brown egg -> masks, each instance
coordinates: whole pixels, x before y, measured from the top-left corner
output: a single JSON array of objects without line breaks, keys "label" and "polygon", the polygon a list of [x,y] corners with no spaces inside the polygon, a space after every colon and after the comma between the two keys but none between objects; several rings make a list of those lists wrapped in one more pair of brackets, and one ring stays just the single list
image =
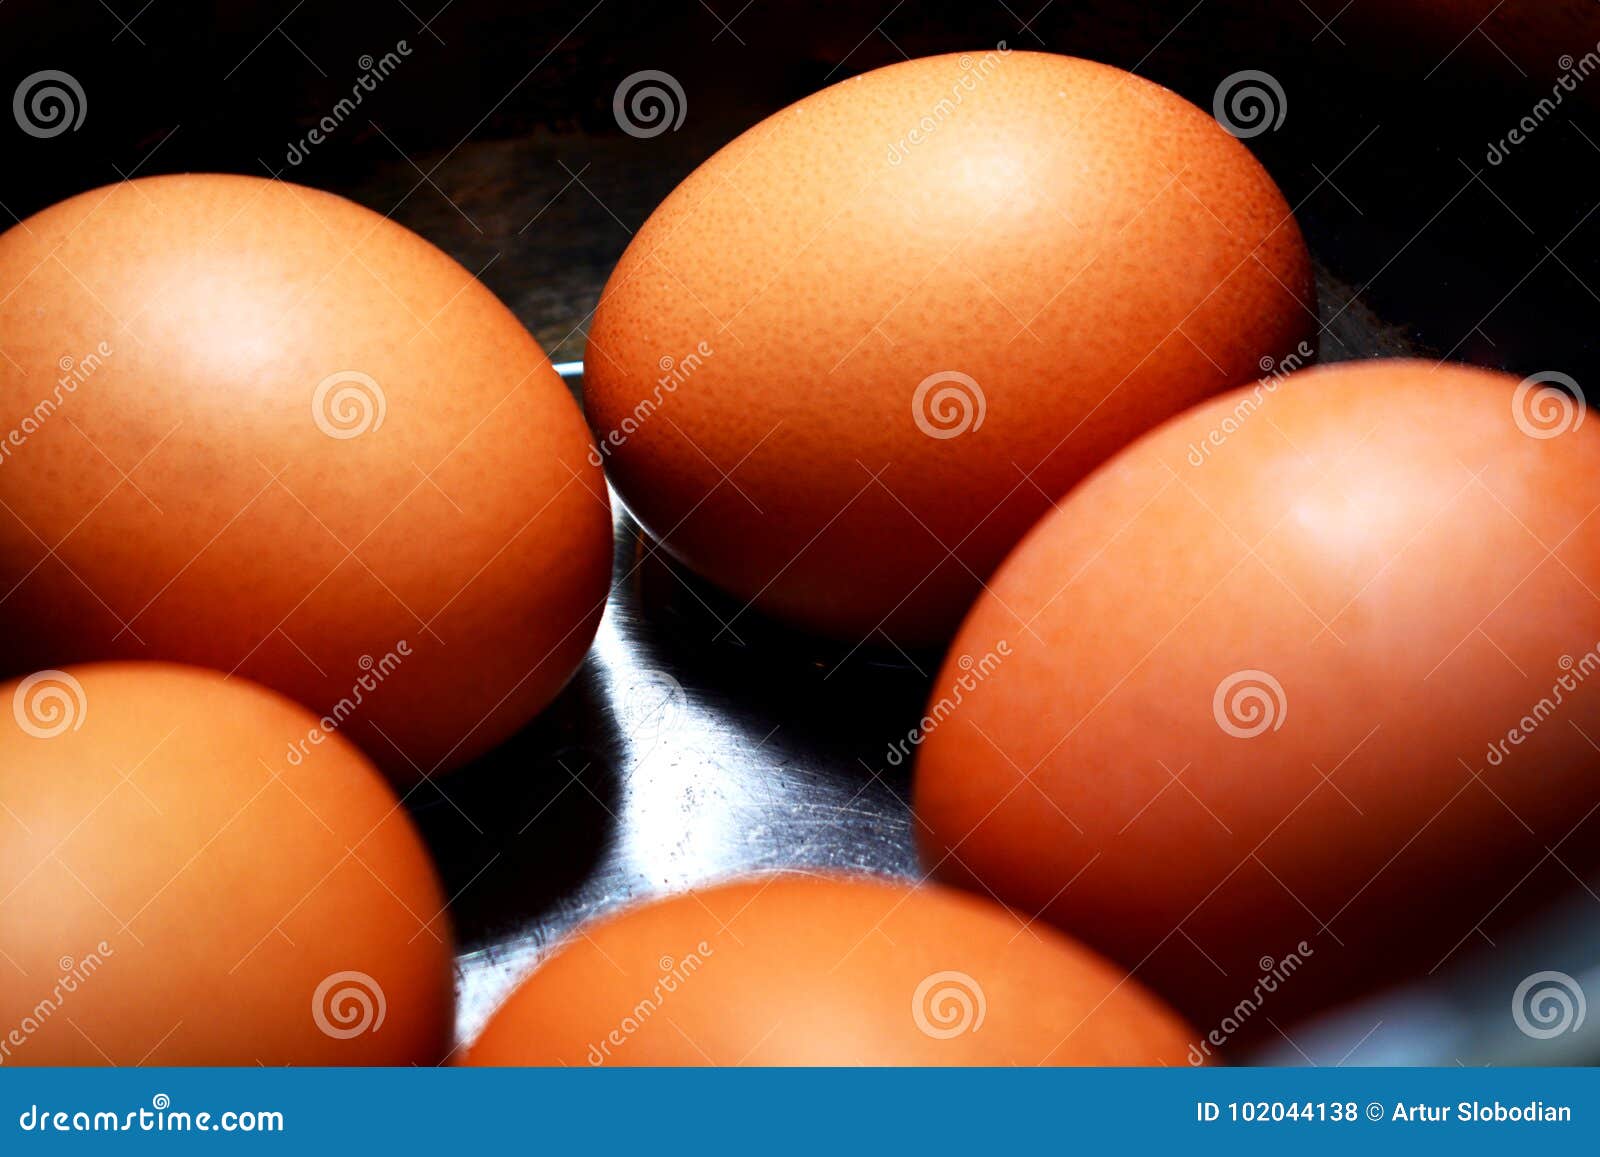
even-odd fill
[{"label": "brown egg", "polygon": [[609,579],[609,503],[579,411],[539,348],[512,315],[465,270],[418,236],[345,199],[279,182],[232,176],[173,176],[134,181],[83,194],[43,211],[0,238],[0,618],[12,673],[97,658],[166,658],[246,675],[296,698],[360,745],[400,782],[466,761],[518,729],[554,695],[581,660],[595,628]]},{"label": "brown egg", "polygon": [[1600,428],[1553,385],[1465,367],[1375,360],[1298,373],[1220,397],[1163,426],[1109,462],[1034,530],[1000,569],[959,633],[935,686],[924,730],[896,750],[918,753],[914,796],[927,864],[952,881],[979,881],[1025,913],[1038,913],[1127,964],[1208,1030],[1272,977],[1240,1035],[1271,1034],[1293,1014],[1398,973],[1425,973],[1478,940],[1484,919],[1510,919],[1594,856],[1600,773]]},{"label": "brown egg", "polygon": [[745,601],[789,621],[856,641],[879,631],[911,643],[947,639],[988,573],[1057,496],[1131,438],[1208,394],[1256,377],[1262,360],[1291,354],[1313,327],[1311,265],[1289,208],[1262,166],[1209,116],[1169,91],[1119,69],[1061,56],[998,50],[921,59],[871,72],[817,93],[745,132],[686,179],[639,230],[607,285],[588,339],[585,405],[614,485],[631,510],[676,558]]},{"label": "brown egg", "polygon": [[416,832],[378,771],[347,741],[335,735],[294,764],[285,759],[286,746],[318,725],[306,710],[248,681],[169,664],[111,663],[37,672],[0,687],[0,1060],[24,1065],[369,1064],[439,1063],[450,1046],[453,1006],[452,940],[440,886]]},{"label": "brown egg", "polygon": [[773,875],[656,901],[585,927],[516,991],[469,1050],[474,1065],[1147,1065],[1184,1063],[1194,1034],[1156,998],[1090,952],[1052,930],[1029,925],[1003,908],[954,891],[866,877]]}]

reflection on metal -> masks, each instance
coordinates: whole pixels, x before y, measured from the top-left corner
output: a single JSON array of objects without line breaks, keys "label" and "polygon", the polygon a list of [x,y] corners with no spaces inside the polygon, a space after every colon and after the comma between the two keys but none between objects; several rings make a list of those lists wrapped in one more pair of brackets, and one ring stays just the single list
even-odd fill
[{"label": "reflection on metal", "polygon": [[[590,655],[570,685],[543,715],[501,750],[411,797],[417,817],[441,865],[459,937],[459,1039],[470,1042],[497,1004],[576,924],[638,900],[760,870],[837,868],[907,876],[917,872],[906,768],[887,768],[884,758],[891,737],[905,732],[921,711],[931,662],[863,649],[854,653],[742,614],[737,639],[721,627],[741,607],[677,568],[639,531],[612,494],[616,517],[614,588]],[[570,381],[578,363],[557,366]]]}]

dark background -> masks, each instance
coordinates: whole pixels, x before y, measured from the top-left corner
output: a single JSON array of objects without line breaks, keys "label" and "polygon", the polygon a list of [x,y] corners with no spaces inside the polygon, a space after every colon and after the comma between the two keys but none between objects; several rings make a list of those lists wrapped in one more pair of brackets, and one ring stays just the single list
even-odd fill
[{"label": "dark background", "polygon": [[[0,6],[0,96],[40,68],[66,70],[84,86],[89,111],[79,131],[36,141],[1,119],[0,224],[76,192],[129,176],[198,169],[271,175],[342,192],[430,237],[475,271],[514,308],[558,360],[581,357],[583,330],[607,272],[649,210],[694,166],[759,118],[831,82],[908,57],[995,45],[1083,55],[1135,70],[1210,108],[1219,81],[1242,68],[1264,69],[1284,84],[1289,106],[1282,128],[1249,141],[1282,185],[1322,266],[1325,319],[1357,293],[1403,348],[1530,373],[1552,369],[1592,380],[1600,293],[1600,184],[1600,73],[1590,77],[1500,166],[1488,165],[1485,152],[1552,90],[1562,58],[1600,50],[1600,6],[1593,0],[1123,0],[887,0],[496,3],[488,0],[231,0],[8,0]],[[611,115],[611,98],[621,78],[644,68],[671,72],[688,96],[683,128],[645,141],[623,135]],[[285,154],[355,83],[363,56],[380,57],[404,39],[412,55],[298,166]],[[1324,357],[1354,353],[1336,326]]]}]

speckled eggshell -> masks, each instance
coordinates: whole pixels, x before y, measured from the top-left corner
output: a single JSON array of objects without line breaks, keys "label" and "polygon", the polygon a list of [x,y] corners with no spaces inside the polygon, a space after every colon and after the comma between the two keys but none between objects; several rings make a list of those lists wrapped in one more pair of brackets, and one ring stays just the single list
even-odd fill
[{"label": "speckled eggshell", "polygon": [[1234,1021],[1227,1035],[1278,1037],[1274,1026],[1379,982],[1449,967],[1597,859],[1600,829],[1600,426],[1555,385],[1462,366],[1378,359],[1305,371],[1225,395],[1169,422],[1108,462],[1023,540],[974,607],[932,688],[913,795],[927,866],[1052,922],[1119,959],[1208,1030]]},{"label": "speckled eggshell", "polygon": [[469,1051],[473,1065],[1146,1065],[1184,1064],[1196,1037],[1160,1000],[1105,961],[1053,930],[1031,926],[998,905],[951,890],[859,876],[763,876],[649,903],[585,926],[511,996]]},{"label": "speckled eggshell", "polygon": [[610,558],[608,496],[577,406],[535,342],[507,309],[467,271],[417,235],[348,200],[290,184],[237,176],[189,175],[136,180],[82,194],[30,217],[0,239],[0,621],[10,672],[103,658],[176,660],[243,674],[291,695],[359,744],[399,782],[460,764],[514,732],[557,693],[587,650],[607,591]]},{"label": "speckled eggshell", "polygon": [[739,136],[684,181],[642,226],[607,285],[588,338],[585,406],[621,498],[676,558],[737,596],[783,619],[854,640],[878,631],[911,643],[946,639],[993,566],[1050,504],[1095,465],[1148,428],[1203,397],[1258,375],[1263,360],[1292,354],[1314,329],[1311,265],[1289,208],[1267,172],[1212,117],[1164,88],[1115,68],[1063,56],[995,50],[915,60],[861,75],[804,99]]},{"label": "speckled eggshell", "polygon": [[352,745],[336,735],[296,765],[284,758],[288,743],[317,725],[305,709],[246,680],[163,663],[109,663],[35,672],[0,689],[0,1065],[437,1065],[448,1053],[453,1032],[453,939],[442,890],[423,844],[381,773]]}]

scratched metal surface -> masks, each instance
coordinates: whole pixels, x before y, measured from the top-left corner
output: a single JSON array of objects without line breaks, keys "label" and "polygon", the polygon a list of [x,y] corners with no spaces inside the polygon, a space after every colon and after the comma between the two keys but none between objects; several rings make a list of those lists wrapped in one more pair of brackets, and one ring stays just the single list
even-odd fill
[{"label": "scratched metal surface", "polygon": [[921,711],[932,657],[832,647],[763,622],[664,560],[612,496],[616,512],[614,589],[592,649],[576,677],[554,705],[508,747],[452,778],[415,810],[446,877],[460,938],[458,1039],[469,1042],[501,1000],[576,924],[632,900],[762,869],[836,868],[909,876],[916,871],[907,768],[888,768],[883,753]]}]

